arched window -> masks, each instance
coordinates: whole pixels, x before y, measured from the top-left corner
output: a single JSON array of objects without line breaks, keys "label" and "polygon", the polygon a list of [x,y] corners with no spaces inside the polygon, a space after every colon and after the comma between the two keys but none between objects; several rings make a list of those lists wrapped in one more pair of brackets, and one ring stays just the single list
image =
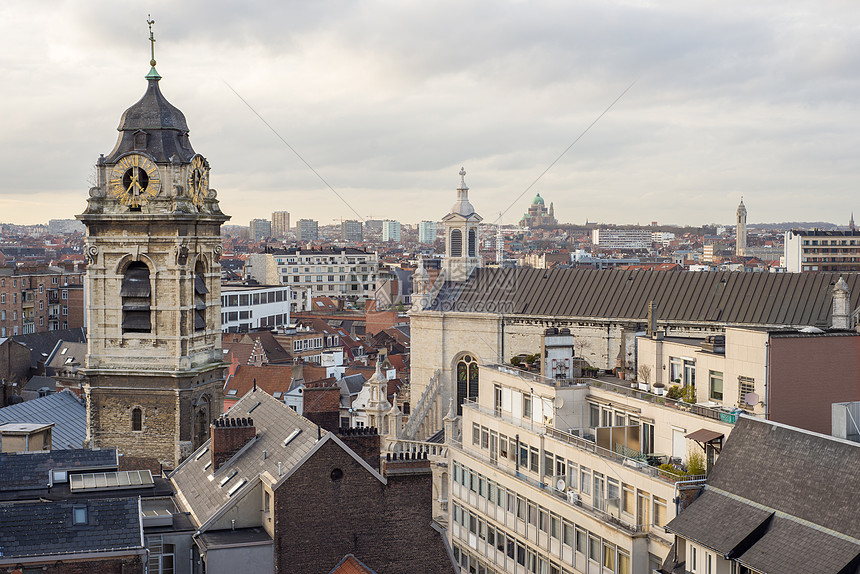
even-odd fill
[{"label": "arched window", "polygon": [[476,257],[477,247],[477,233],[475,229],[470,229],[468,232],[468,257]]},{"label": "arched window", "polygon": [[132,431],[142,431],[142,409],[136,406],[132,411]]},{"label": "arched window", "polygon": [[450,255],[453,257],[462,257],[462,233],[460,229],[455,229],[451,231],[450,240]]},{"label": "arched window", "polygon": [[121,292],[122,302],[122,329],[123,333],[131,332],[150,333],[151,329],[150,305],[151,299],[150,271],[145,263],[135,261],[131,263],[126,270],[122,280]]},{"label": "arched window", "polygon": [[206,329],[206,296],[209,292],[206,286],[203,263],[198,261],[195,268],[195,300],[194,327],[195,331],[201,331]]},{"label": "arched window", "polygon": [[476,359],[470,355],[466,355],[458,361],[456,369],[457,383],[458,407],[458,414],[462,414],[462,405],[467,398],[476,399],[478,395],[478,365]]}]

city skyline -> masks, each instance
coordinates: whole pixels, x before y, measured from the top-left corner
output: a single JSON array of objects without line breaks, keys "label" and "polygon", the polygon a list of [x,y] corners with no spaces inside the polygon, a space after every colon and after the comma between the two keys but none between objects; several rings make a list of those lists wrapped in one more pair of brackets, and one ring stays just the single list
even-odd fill
[{"label": "city skyline", "polygon": [[[284,5],[269,3],[234,8],[191,1],[180,6],[155,1],[151,6],[162,92],[187,115],[192,146],[212,162],[211,184],[235,225],[280,209],[325,225],[357,217],[257,117],[232,90],[249,103],[362,217],[413,222],[441,218],[454,200],[460,166],[465,166],[472,202],[487,222],[516,223],[536,193],[554,202],[559,222],[731,224],[741,195],[753,221],[847,221],[860,171],[852,153],[858,146],[858,104],[850,96],[860,80],[856,26],[859,7],[828,2],[809,10],[804,3],[735,4],[688,4],[521,3]],[[4,221],[23,225],[82,213],[96,158],[112,149],[120,113],[143,95],[149,55],[145,16],[131,7],[95,1],[84,5],[11,2],[0,8],[6,24],[0,57],[6,80],[7,126],[0,138],[0,212]],[[529,186],[599,117],[599,121],[529,190]],[[601,118],[601,114],[633,83],[633,87]]]}]

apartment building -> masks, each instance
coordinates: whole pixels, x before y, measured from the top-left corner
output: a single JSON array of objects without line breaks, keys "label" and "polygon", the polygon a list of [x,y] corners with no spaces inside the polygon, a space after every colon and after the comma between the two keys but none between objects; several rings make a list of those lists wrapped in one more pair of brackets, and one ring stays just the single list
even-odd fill
[{"label": "apartment building", "polygon": [[273,235],[272,230],[272,222],[264,219],[251,219],[249,225],[249,238],[253,241],[258,241],[264,238],[270,237]]},{"label": "apartment building", "polygon": [[860,231],[853,230],[843,231],[816,230],[792,230],[785,233],[784,250],[786,268],[788,272],[805,272],[824,271],[837,272],[860,271]]},{"label": "apartment building", "polygon": [[30,334],[39,332],[84,327],[83,270],[68,270],[58,267],[40,266],[38,267],[16,267],[0,268],[0,337]]},{"label": "apartment building", "polygon": [[399,242],[401,239],[401,225],[399,221],[389,220],[383,221],[382,234],[382,240],[385,241]]},{"label": "apartment building", "polygon": [[[661,403],[659,397],[605,381],[546,377],[506,365],[479,365],[474,357],[463,356],[457,368],[472,396],[463,403],[461,440],[449,440],[448,534],[462,572],[567,574],[574,573],[648,574],[661,566],[674,541],[662,528],[678,514],[679,491],[704,480],[704,476],[686,476],[679,470],[658,469],[657,463],[692,463],[691,453],[698,452],[710,462],[734,423],[712,412],[685,410]],[[572,348],[568,358],[547,358],[546,373],[569,377]]]},{"label": "apartment building", "polygon": [[436,241],[437,235],[437,223],[434,221],[426,221],[419,222],[418,228],[418,242],[422,244],[432,244]]},{"label": "apartment building", "polygon": [[272,213],[272,236],[278,238],[286,237],[290,230],[290,213],[287,211],[276,211]]},{"label": "apartment building", "polygon": [[600,248],[611,249],[645,250],[650,249],[652,240],[652,232],[646,229],[635,229],[597,228],[592,230],[592,243]]},{"label": "apartment building", "polygon": [[281,285],[267,286],[252,286],[223,284],[221,290],[221,323],[223,332],[245,332],[260,328],[272,328],[290,324],[291,291],[289,287]]},{"label": "apartment building", "polygon": [[319,238],[318,231],[318,221],[310,219],[301,219],[296,222],[298,241],[314,241]]},{"label": "apartment building", "polygon": [[264,285],[287,285],[295,291],[305,293],[310,292],[311,296],[345,297],[355,300],[362,300],[373,297],[379,272],[378,254],[358,249],[349,248],[338,250],[303,250],[299,249],[277,250],[272,253],[252,254],[246,262],[244,273]]},{"label": "apartment building", "polygon": [[361,221],[355,220],[346,220],[341,222],[341,235],[343,240],[349,242],[360,243],[363,239],[363,226]]}]

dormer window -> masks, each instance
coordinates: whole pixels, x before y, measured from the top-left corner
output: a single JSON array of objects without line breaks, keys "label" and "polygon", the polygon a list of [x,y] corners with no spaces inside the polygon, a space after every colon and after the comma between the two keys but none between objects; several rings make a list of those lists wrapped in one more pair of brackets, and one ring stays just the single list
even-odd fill
[{"label": "dormer window", "polygon": [[123,317],[122,322],[122,333],[136,332],[141,333],[151,333],[150,303],[151,297],[150,271],[146,264],[139,262],[132,262],[127,268],[122,280],[121,292]]},{"label": "dormer window", "polygon": [[145,150],[147,141],[147,133],[143,130],[137,130],[134,135],[134,150]]}]

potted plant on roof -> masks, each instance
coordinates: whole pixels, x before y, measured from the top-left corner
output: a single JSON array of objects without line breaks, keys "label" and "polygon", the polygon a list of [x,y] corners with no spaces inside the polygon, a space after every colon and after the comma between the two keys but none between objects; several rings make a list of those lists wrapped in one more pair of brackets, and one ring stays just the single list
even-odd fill
[{"label": "potted plant on roof", "polygon": [[665,394],[665,384],[661,382],[657,381],[659,382],[655,382],[652,386],[652,392],[657,395],[661,396]]},{"label": "potted plant on roof", "polygon": [[651,373],[651,369],[649,365],[640,365],[638,369],[638,389],[642,391],[649,391],[651,387],[650,382]]}]

